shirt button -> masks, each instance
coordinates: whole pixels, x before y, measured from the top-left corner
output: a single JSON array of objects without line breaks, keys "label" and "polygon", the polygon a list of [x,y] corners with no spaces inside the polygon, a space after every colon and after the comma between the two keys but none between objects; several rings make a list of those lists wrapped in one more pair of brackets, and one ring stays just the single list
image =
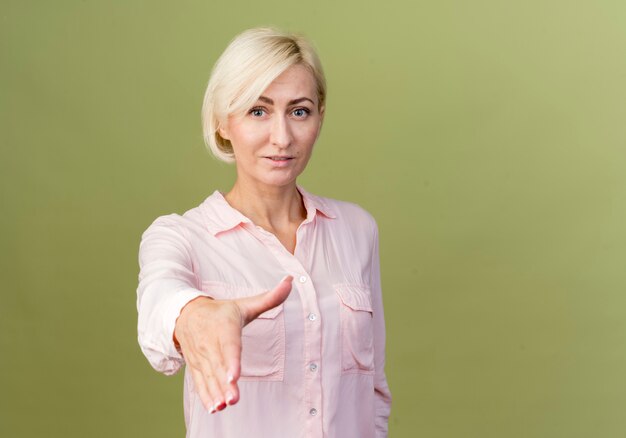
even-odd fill
[{"label": "shirt button", "polygon": [[315,321],[317,319],[317,315],[315,313],[311,313],[308,315],[308,319],[311,321]]},{"label": "shirt button", "polygon": [[317,410],[315,408],[311,408],[309,412],[311,416],[313,416],[317,415]]},{"label": "shirt button", "polygon": [[314,372],[315,371],[317,370],[317,365],[315,363],[311,363],[309,366],[310,371]]},{"label": "shirt button", "polygon": [[301,283],[305,283],[307,281],[307,277],[305,276],[300,276],[299,278],[299,282]]}]

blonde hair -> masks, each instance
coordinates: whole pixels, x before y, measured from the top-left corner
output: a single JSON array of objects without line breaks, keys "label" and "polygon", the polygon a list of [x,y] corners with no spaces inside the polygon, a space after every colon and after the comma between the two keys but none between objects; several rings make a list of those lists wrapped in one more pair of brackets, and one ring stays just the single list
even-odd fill
[{"label": "blonde hair", "polygon": [[219,159],[226,162],[234,162],[233,150],[229,140],[223,138],[219,133],[219,128],[229,115],[245,112],[255,103],[270,83],[291,66],[301,64],[310,70],[316,82],[319,109],[323,108],[326,97],[326,82],[321,63],[312,44],[302,36],[284,32],[271,28],[254,28],[245,31],[234,38],[217,61],[212,71],[205,94],[202,109],[202,124],[204,141],[211,152]]}]

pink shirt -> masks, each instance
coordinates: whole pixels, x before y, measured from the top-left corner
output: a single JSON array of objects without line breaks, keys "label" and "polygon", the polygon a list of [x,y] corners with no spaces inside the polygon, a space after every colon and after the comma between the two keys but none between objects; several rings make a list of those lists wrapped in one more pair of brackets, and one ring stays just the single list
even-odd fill
[{"label": "pink shirt", "polygon": [[295,255],[287,251],[274,235],[258,227],[236,210],[216,191],[201,204],[181,215],[174,214],[158,217],[143,234],[139,252],[138,321],[139,345],[153,367],[168,375],[177,372],[185,363],[172,341],[175,322],[182,307],[193,298],[203,295],[219,299],[229,299],[256,294],[274,288],[287,273],[294,277],[292,292],[283,304],[263,314],[244,328],[239,403],[215,414],[208,414],[195,390],[191,375],[186,372],[184,382],[184,410],[188,437],[214,437],[227,438],[276,437],[386,438],[391,398],[385,375],[385,330],[380,282],[378,232],[374,219],[358,205],[311,195],[299,187],[308,216],[298,228]]}]

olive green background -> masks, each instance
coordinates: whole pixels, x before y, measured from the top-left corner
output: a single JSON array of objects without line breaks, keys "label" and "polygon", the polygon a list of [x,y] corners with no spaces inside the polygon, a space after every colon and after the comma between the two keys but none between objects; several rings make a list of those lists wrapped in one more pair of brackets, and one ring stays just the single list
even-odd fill
[{"label": "olive green background", "polygon": [[229,2],[195,1],[0,1],[0,179],[1,183],[0,428],[1,437],[184,437],[181,375],[169,379],[151,370],[136,342],[137,251],[141,233],[157,216],[194,207],[216,189],[228,190],[233,181],[233,168],[212,159],[202,146],[199,110],[211,66],[231,38],[245,28],[269,24],[307,34],[319,48],[329,81],[327,118],[312,161],[300,182],[313,193],[357,202],[374,214],[379,223],[388,338],[387,374],[394,398],[389,436],[434,438],[625,437],[626,429],[626,4],[622,1],[387,1]]}]

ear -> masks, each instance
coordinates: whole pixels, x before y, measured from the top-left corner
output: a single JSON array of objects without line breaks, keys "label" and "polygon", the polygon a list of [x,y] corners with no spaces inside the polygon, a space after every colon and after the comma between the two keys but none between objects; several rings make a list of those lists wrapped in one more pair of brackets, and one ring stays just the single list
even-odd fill
[{"label": "ear", "polygon": [[320,106],[319,112],[320,116],[318,129],[315,142],[319,137],[320,136],[324,118],[325,107],[323,105],[321,108]]},{"label": "ear", "polygon": [[319,128],[321,129],[323,123],[325,112],[325,105],[321,106],[319,110],[320,118],[320,124]]},{"label": "ear", "polygon": [[217,130],[218,133],[223,139],[231,141],[230,140],[228,130],[224,123],[219,123]]}]

